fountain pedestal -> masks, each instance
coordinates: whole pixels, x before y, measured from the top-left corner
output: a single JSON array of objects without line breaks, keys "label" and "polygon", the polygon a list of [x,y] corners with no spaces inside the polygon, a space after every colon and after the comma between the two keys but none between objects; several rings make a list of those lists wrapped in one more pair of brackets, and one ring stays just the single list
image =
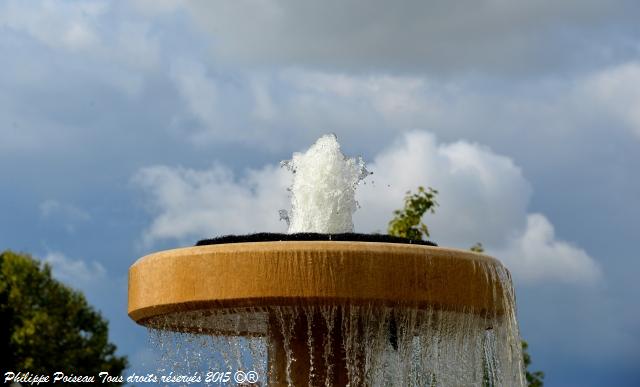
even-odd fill
[{"label": "fountain pedestal", "polygon": [[[513,296],[508,273],[500,262],[488,256],[466,251],[419,245],[364,242],[298,241],[239,243],[192,247],[160,252],[140,258],[129,270],[128,315],[139,324],[170,330],[221,335],[267,336],[269,341],[269,381],[271,385],[310,385],[323,385],[328,376],[332,386],[339,386],[366,378],[375,371],[373,353],[406,350],[426,328],[443,334],[450,324],[428,317],[449,313],[458,313],[470,316],[463,324],[487,324],[479,327],[481,333],[497,321],[512,318]],[[441,371],[440,381],[445,379],[445,369],[436,367],[427,371],[434,375]],[[460,335],[460,340],[486,340]],[[403,311],[396,323],[394,312]],[[394,335],[401,343],[393,347]],[[515,356],[502,362],[518,361]],[[224,316],[237,316],[227,322]],[[437,355],[444,358],[444,348]]]},{"label": "fountain pedestal", "polygon": [[[270,343],[269,361],[270,385],[275,386],[287,386],[289,382],[293,385],[316,386],[325,385],[325,381],[330,381],[332,386],[346,386],[349,382],[345,351],[342,345],[341,329],[328,329],[324,317],[319,313],[301,313],[295,317],[291,334],[287,343],[283,334],[281,321],[274,314],[270,316],[268,339]],[[332,321],[333,326],[339,326],[342,316],[336,315]],[[292,362],[288,361],[287,348],[291,351],[289,356],[296,360]]]}]

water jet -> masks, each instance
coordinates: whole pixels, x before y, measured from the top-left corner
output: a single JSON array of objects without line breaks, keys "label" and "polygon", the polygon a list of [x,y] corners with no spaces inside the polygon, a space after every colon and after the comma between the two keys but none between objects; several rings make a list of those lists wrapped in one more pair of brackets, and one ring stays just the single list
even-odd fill
[{"label": "water jet", "polygon": [[203,240],[197,246],[157,252],[139,259],[129,270],[128,314],[134,321],[150,328],[161,337],[165,332],[186,335],[216,353],[203,356],[199,351],[195,364],[215,362],[229,368],[263,363],[260,383],[272,386],[524,386],[514,295],[509,272],[499,261],[486,255],[385,236],[354,234],[351,215],[357,206],[354,197],[355,186],[367,173],[362,160],[345,158],[334,137],[326,135],[304,154],[296,154],[286,165],[295,173],[291,213],[285,214],[289,221],[289,234],[260,234]]}]

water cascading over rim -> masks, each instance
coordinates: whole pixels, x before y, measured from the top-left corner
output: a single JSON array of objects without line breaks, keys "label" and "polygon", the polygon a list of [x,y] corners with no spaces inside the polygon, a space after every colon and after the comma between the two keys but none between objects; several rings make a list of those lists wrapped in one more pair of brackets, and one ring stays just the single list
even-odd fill
[{"label": "water cascading over rim", "polygon": [[515,313],[515,301],[509,273],[498,260],[483,254],[440,247],[393,243],[346,241],[285,241],[216,244],[163,251],[143,257],[130,267],[128,313],[133,320],[158,332],[181,332],[196,340],[209,337],[214,350],[222,353],[217,361],[222,364],[241,366],[248,361],[259,362],[258,357],[268,358],[261,382],[273,386],[476,386],[486,385],[524,386],[519,338]]}]

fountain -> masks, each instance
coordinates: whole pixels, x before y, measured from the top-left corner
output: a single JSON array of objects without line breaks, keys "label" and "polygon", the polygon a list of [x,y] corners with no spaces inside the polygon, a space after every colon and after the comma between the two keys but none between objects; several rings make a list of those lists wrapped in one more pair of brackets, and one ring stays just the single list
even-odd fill
[{"label": "fountain", "polygon": [[214,370],[204,381],[217,385],[224,380],[222,371],[245,369],[244,378],[235,382],[280,386],[524,386],[520,342],[515,314],[515,299],[509,273],[498,260],[482,254],[383,236],[354,234],[351,217],[357,206],[354,197],[355,185],[368,174],[361,159],[344,157],[334,135],[321,137],[306,153],[297,153],[285,164],[294,174],[291,212],[281,211],[281,216],[289,222],[289,233],[216,238],[199,242],[197,246],[159,252],[140,258],[129,270],[129,317],[150,329],[157,349],[167,361],[166,367],[191,372],[199,366]]}]

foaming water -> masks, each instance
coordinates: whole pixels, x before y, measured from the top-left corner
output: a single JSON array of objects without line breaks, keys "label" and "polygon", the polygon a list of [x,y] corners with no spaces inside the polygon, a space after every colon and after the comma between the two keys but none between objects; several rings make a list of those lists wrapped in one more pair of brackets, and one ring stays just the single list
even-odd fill
[{"label": "foaming water", "polygon": [[368,175],[364,162],[361,157],[353,158],[346,157],[342,152],[336,136],[331,134],[320,137],[305,153],[294,153],[291,160],[283,161],[281,164],[293,172],[294,176],[293,184],[290,188],[291,194],[291,213],[281,210],[280,217],[289,221],[288,233],[310,232],[325,233],[340,233],[353,232],[352,214],[357,210],[357,203],[355,199],[355,190],[358,183]]}]

